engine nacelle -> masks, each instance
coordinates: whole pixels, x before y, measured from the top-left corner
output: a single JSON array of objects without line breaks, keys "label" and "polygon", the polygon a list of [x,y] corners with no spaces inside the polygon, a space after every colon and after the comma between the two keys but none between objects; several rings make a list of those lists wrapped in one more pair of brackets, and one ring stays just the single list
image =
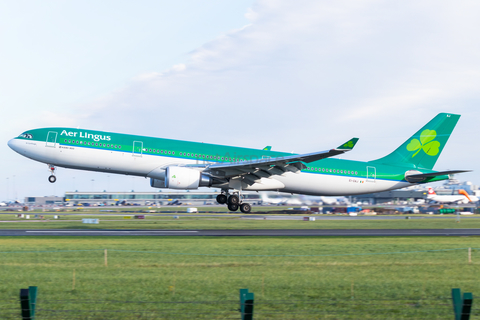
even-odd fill
[{"label": "engine nacelle", "polygon": [[165,186],[166,188],[177,189],[196,189],[203,186],[208,187],[212,185],[212,178],[204,174],[197,170],[185,167],[171,166],[166,168]]},{"label": "engine nacelle", "polygon": [[165,184],[165,180],[151,178],[150,181],[150,183],[151,187],[156,188],[166,188]]}]

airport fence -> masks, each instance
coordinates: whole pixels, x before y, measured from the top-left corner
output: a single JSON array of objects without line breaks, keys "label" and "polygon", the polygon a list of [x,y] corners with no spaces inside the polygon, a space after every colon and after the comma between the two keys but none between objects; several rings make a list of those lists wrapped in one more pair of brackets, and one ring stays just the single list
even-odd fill
[{"label": "airport fence", "polygon": [[471,293],[464,293],[463,298],[459,289],[452,289],[452,297],[429,299],[353,299],[332,299],[318,300],[305,298],[301,299],[272,300],[254,299],[254,294],[246,289],[240,289],[240,299],[235,301],[160,301],[102,300],[71,299],[59,300],[37,299],[37,286],[20,290],[20,308],[0,308],[0,318],[5,319],[41,320],[46,319],[200,319],[239,319],[243,320],[264,319],[444,319],[467,320],[480,316],[480,308],[473,308],[473,297]]},{"label": "airport fence", "polygon": [[347,253],[321,254],[233,254],[211,253],[176,252],[165,252],[142,250],[103,249],[65,250],[50,250],[20,251],[0,251],[0,254],[26,254],[31,253],[35,254],[52,253],[64,253],[87,252],[103,252],[105,261],[107,264],[107,256],[108,252],[129,253],[151,254],[162,255],[187,256],[223,257],[267,257],[265,258],[274,257],[336,257],[359,256],[393,255],[406,254],[427,253],[461,251],[467,252],[468,262],[471,262],[471,258],[472,250],[480,251],[480,248],[468,247],[463,247],[461,248],[450,248],[426,250],[404,251],[382,252]]},{"label": "airport fence", "polygon": [[[468,302],[468,296],[461,297],[459,292],[450,296],[445,292],[445,297],[422,295],[417,298],[407,297],[389,297],[382,298],[356,297],[353,291],[353,282],[351,297],[345,297],[320,299],[297,294],[291,295],[285,289],[285,299],[275,299],[255,298],[251,311],[244,309],[250,302],[240,300],[227,300],[219,293],[205,295],[205,299],[183,301],[180,295],[174,300],[167,301],[124,299],[98,299],[98,295],[93,299],[54,299],[50,296],[40,294],[33,304],[30,298],[31,293],[23,291],[23,297],[0,300],[0,319],[22,319],[22,313],[35,306],[34,318],[27,316],[23,319],[176,319],[236,319],[249,320],[248,316],[255,319],[445,319],[468,320],[464,307],[470,305],[471,319],[480,319],[480,308]],[[478,251],[480,248],[449,248],[449,249],[385,252],[347,253],[315,255],[259,255],[213,254],[100,249],[78,250],[12,251],[0,252],[1,254],[50,253],[59,254],[73,252],[102,252],[95,254],[96,260],[101,257],[100,263],[107,267],[109,254],[120,253],[136,253],[170,255],[266,257],[291,257],[314,256],[312,257],[379,255],[400,255],[414,253],[460,252],[470,264],[472,250]],[[30,307],[26,307],[25,295],[29,295]],[[72,293],[75,293],[75,269],[74,271]]]}]

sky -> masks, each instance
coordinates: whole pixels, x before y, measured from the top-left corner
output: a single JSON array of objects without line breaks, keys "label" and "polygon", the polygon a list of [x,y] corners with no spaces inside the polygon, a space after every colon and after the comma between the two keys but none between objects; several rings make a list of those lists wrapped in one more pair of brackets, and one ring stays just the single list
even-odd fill
[{"label": "sky", "polygon": [[478,40],[480,3],[472,1],[412,1],[390,2],[370,0],[309,1],[263,0],[212,1],[85,1],[0,1],[0,103],[3,121],[0,130],[0,200],[22,199],[26,196],[63,195],[65,191],[153,191],[147,179],[58,168],[56,184],[48,183],[48,166],[22,157],[8,148],[6,141],[29,129],[51,126],[65,126],[256,148],[272,145],[274,150],[304,153],[332,148],[354,136],[361,138],[355,149],[341,158],[358,160],[372,160],[390,153],[439,112],[457,113],[463,115],[436,165],[436,170],[469,169],[474,171],[456,177],[480,185],[480,172],[476,161],[480,153],[475,142],[480,130],[477,123],[480,118],[480,44]]}]

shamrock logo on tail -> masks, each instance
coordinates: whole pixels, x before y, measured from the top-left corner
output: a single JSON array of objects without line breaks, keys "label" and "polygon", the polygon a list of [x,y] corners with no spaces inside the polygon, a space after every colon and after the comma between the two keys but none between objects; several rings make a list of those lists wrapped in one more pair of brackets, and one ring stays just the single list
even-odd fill
[{"label": "shamrock logo on tail", "polygon": [[416,139],[412,139],[410,143],[406,146],[408,151],[418,151],[413,154],[412,158],[414,157],[422,150],[427,154],[431,156],[436,156],[439,152],[439,148],[441,144],[437,141],[434,141],[437,135],[435,130],[429,130],[427,129],[422,132],[420,136],[420,140]]},{"label": "shamrock logo on tail", "polygon": [[353,148],[354,144],[352,141],[349,141],[343,145],[343,147],[348,148]]}]

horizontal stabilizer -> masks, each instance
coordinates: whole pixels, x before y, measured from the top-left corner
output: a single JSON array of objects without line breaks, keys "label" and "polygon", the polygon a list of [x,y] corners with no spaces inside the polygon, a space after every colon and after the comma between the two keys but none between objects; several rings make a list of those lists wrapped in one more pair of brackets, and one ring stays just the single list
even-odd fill
[{"label": "horizontal stabilizer", "polygon": [[429,178],[435,177],[438,176],[455,174],[460,173],[470,172],[473,170],[450,170],[448,171],[442,171],[429,173],[419,174],[415,174],[409,175],[405,178],[407,181],[412,183],[421,182]]}]

